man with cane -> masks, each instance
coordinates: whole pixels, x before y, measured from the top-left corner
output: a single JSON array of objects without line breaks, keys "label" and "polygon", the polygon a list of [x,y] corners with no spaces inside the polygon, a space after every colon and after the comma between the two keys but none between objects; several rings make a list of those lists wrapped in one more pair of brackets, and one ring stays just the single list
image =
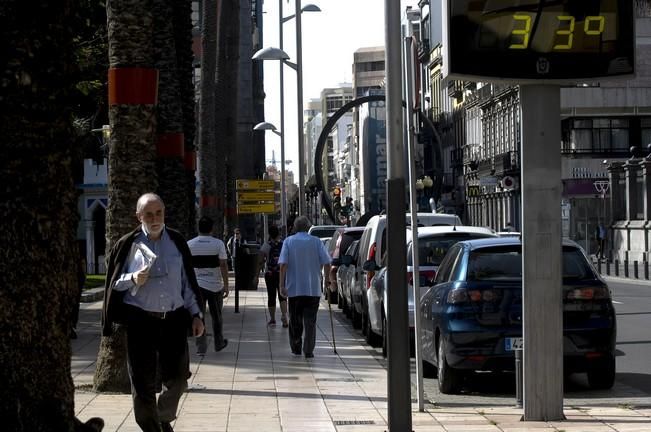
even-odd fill
[{"label": "man with cane", "polygon": [[300,355],[302,350],[306,358],[313,358],[316,339],[316,320],[321,294],[321,283],[320,278],[322,266],[327,278],[330,272],[331,258],[325,247],[319,238],[309,235],[308,230],[312,224],[306,216],[298,216],[294,222],[294,235],[290,236],[284,241],[278,262],[280,266],[280,289],[282,296],[288,297],[289,317],[289,336],[290,348],[293,354]]}]

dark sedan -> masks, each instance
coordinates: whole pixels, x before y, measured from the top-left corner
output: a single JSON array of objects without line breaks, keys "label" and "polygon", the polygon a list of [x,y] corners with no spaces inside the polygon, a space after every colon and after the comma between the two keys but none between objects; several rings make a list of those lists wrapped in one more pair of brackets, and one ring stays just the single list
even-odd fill
[{"label": "dark sedan", "polygon": [[[522,345],[522,256],[520,239],[514,238],[495,238],[460,242],[450,248],[441,264],[433,285],[421,299],[423,370],[426,377],[438,376],[439,390],[443,393],[457,393],[461,388],[464,375],[475,370],[490,371],[514,370],[514,349]],[[563,241],[563,285],[564,365],[565,373],[587,372],[590,388],[608,389],[614,384],[616,326],[615,313],[608,287],[589,263],[581,248],[575,242]]]}]

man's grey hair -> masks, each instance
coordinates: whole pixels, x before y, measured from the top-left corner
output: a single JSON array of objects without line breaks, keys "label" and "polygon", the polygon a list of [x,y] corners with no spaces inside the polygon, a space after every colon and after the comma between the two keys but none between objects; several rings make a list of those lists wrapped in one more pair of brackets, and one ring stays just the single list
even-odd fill
[{"label": "man's grey hair", "polygon": [[140,214],[145,206],[150,202],[156,201],[160,202],[163,206],[164,208],[164,203],[160,196],[154,193],[150,192],[151,193],[146,193],[140,196],[140,197],[137,202],[137,206],[136,211],[137,214]]},{"label": "man's grey hair", "polygon": [[296,232],[307,232],[312,225],[309,219],[305,216],[298,216],[295,220],[293,225],[295,233]]}]

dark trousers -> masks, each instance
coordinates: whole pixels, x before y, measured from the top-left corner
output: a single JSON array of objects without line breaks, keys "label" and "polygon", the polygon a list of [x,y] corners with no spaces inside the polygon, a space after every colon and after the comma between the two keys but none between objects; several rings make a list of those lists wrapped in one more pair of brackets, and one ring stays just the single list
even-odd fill
[{"label": "dark trousers", "polygon": [[[223,291],[213,292],[205,289],[201,289],[203,297],[207,302],[209,311],[211,315],[214,345],[215,349],[221,348],[224,343],[223,332],[223,320],[222,316],[223,302]],[[204,330],[204,334],[196,338],[195,341],[198,352],[205,353],[207,349],[206,333]]]},{"label": "dark trousers", "polygon": [[265,276],[264,276],[268,294],[268,301],[267,303],[268,307],[276,307],[276,296],[278,296],[279,301],[282,302],[287,301],[287,298],[282,296],[280,293],[279,284],[279,272],[272,272],[270,273],[265,273]]},{"label": "dark trousers", "polygon": [[302,349],[305,354],[312,354],[315,346],[316,334],[316,324],[317,312],[319,307],[320,297],[312,296],[298,296],[294,297],[290,297],[288,305],[290,318],[289,323],[289,341],[292,352],[300,353]]},{"label": "dark trousers", "polygon": [[[172,422],[175,418],[180,398],[187,387],[187,379],[189,371],[189,361],[187,340],[188,322],[188,314],[184,308],[179,308],[162,319],[151,317],[136,307],[128,307],[127,348],[127,358],[128,372],[130,377],[135,419],[143,432],[160,432],[160,422]],[[158,365],[163,386],[157,402],[156,400],[156,375]]]}]

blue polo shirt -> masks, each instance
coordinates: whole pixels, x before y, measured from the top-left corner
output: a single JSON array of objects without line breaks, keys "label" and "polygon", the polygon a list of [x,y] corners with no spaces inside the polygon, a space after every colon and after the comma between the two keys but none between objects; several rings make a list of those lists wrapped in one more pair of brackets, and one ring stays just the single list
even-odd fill
[{"label": "blue polo shirt", "polygon": [[299,232],[291,236],[284,241],[279,259],[279,264],[287,264],[285,284],[289,297],[304,296],[310,296],[321,297],[321,266],[331,263],[330,255],[319,238],[311,235],[305,232]]}]

